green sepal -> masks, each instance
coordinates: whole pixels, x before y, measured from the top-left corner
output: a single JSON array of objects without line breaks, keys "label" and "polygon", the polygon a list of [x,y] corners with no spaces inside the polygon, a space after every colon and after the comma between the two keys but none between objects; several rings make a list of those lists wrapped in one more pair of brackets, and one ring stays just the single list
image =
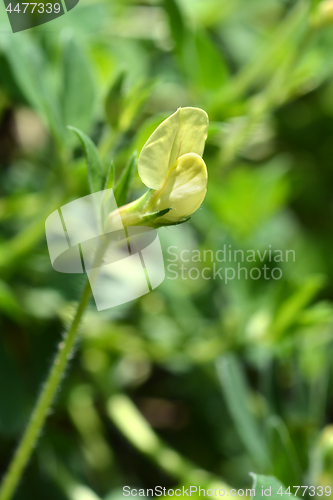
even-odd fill
[{"label": "green sepal", "polygon": [[163,216],[170,212],[172,210],[172,206],[171,208],[163,209],[163,210],[152,213],[145,215],[142,216],[141,219],[142,222],[149,222],[154,221],[158,218]]},{"label": "green sepal", "polygon": [[156,227],[169,226],[176,226],[184,223],[190,220],[192,218],[189,216],[184,218],[179,221],[175,222],[168,222],[166,221],[162,223],[158,223]]}]

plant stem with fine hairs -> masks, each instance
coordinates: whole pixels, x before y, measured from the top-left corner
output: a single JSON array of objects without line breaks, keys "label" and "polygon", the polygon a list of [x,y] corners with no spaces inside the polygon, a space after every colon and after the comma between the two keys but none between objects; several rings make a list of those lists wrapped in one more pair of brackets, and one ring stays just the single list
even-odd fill
[{"label": "plant stem with fine hairs", "polygon": [[41,393],[38,399],[23,436],[10,465],[3,479],[0,491],[0,500],[10,500],[15,492],[23,472],[29,460],[43,427],[67,366],[77,337],[78,328],[91,295],[91,288],[89,282],[87,281],[70,328],[59,345],[59,349]]}]

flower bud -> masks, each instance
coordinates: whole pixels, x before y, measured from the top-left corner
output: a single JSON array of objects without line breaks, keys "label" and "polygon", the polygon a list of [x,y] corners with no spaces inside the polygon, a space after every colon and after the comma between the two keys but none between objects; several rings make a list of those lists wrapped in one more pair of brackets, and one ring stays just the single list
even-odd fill
[{"label": "flower bud", "polygon": [[[163,122],[153,133],[144,146],[139,157],[138,168],[140,177],[149,190],[143,197],[119,209],[120,214],[124,225],[146,225],[156,227],[180,223],[199,208],[205,197],[207,189],[207,169],[202,157],[208,130],[208,117],[204,110],[197,108],[179,108],[176,112]],[[112,214],[110,214],[108,223],[112,223]]]}]

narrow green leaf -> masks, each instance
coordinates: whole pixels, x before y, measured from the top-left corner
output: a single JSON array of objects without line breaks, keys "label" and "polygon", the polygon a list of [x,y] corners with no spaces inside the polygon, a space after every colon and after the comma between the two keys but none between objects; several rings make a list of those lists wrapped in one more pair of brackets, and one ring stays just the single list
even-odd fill
[{"label": "narrow green leaf", "polygon": [[[109,213],[113,211],[114,209],[114,201],[113,196],[110,197],[109,193],[105,193],[103,202],[102,207],[102,221],[106,221]],[[105,190],[112,189],[114,184],[115,174],[115,168],[113,160],[110,163],[109,168],[105,177],[103,190],[104,189]]]},{"label": "narrow green leaf", "polygon": [[116,394],[109,399],[107,403],[107,411],[108,415],[118,429],[132,445],[155,462],[163,471],[172,476],[182,480],[187,477],[192,469],[192,465],[175,450],[168,447],[155,432],[130,399],[123,394]]},{"label": "narrow green leaf", "polygon": [[149,98],[156,83],[155,79],[148,81],[147,80],[139,81],[129,89],[125,88],[125,84],[126,72],[122,71],[115,80],[110,89],[105,102],[105,110],[108,121],[114,129],[125,133],[133,124],[147,100]]},{"label": "narrow green leaf", "polygon": [[63,76],[64,74],[62,97],[61,101],[63,105],[64,123],[77,127],[81,130],[88,131],[91,125],[93,117],[93,113],[95,105],[95,88],[91,70],[84,52],[77,42],[72,37],[65,43],[63,54]]},{"label": "narrow green leaf", "polygon": [[164,7],[169,19],[169,23],[173,39],[175,43],[175,48],[179,61],[180,68],[186,75],[190,84],[204,91],[208,89],[216,90],[221,88],[227,79],[229,72],[227,64],[218,48],[208,34],[204,29],[193,31],[190,27],[186,25],[183,14],[177,0],[164,0]]},{"label": "narrow green leaf", "polygon": [[58,97],[51,81],[47,77],[49,74],[49,67],[45,57],[38,43],[31,37],[13,36],[9,35],[9,37],[3,36],[0,41],[0,45],[3,49],[6,58],[12,71],[15,81],[26,100],[40,114],[56,141],[60,144],[63,142],[65,129],[61,119],[61,113],[59,112]]},{"label": "narrow green leaf", "polygon": [[85,133],[78,129],[69,125],[67,128],[71,130],[76,134],[80,140],[82,144],[85,153],[88,169],[88,177],[91,193],[94,193],[103,190],[105,183],[105,169],[99,155],[97,148],[93,142]]},{"label": "narrow green leaf", "polygon": [[136,167],[137,159],[136,161],[137,154],[134,152],[128,164],[124,170],[114,189],[114,193],[115,197],[118,207],[123,206],[127,201],[130,186]]},{"label": "narrow green leaf", "polygon": [[180,49],[183,43],[185,36],[185,32],[186,30],[183,15],[179,6],[177,0],[164,0],[163,5],[166,12],[168,16],[169,20],[172,36],[177,48]]},{"label": "narrow green leaf", "polygon": [[126,73],[125,71],[121,71],[111,86],[106,98],[105,103],[105,109],[107,118],[109,123],[116,129],[118,129],[119,125],[120,116],[122,111],[123,101],[123,90]]},{"label": "narrow green leaf", "polygon": [[[282,469],[285,470],[284,479],[289,478],[288,482],[291,483],[296,484],[302,475],[302,470],[294,444],[292,440],[287,426],[279,416],[275,415],[268,419],[267,424],[268,433],[271,453],[272,453],[275,474],[279,469],[279,464],[281,464]],[[286,471],[286,467],[288,464],[287,471]]]},{"label": "narrow green leaf", "polygon": [[266,444],[258,424],[249,408],[250,389],[247,385],[245,377],[237,360],[233,355],[229,355],[220,358],[216,364],[218,377],[231,416],[238,434],[254,463],[262,470],[266,470],[269,465],[270,460]]},{"label": "narrow green leaf", "polygon": [[195,32],[189,31],[183,45],[180,58],[182,68],[188,78],[190,84],[203,91],[207,91],[207,89],[216,90],[221,88],[227,80],[229,73],[227,65],[220,51],[206,31],[202,29]]},{"label": "narrow green leaf", "polygon": [[313,299],[322,288],[324,284],[324,277],[321,275],[309,275],[304,281],[304,282],[294,294],[288,298],[286,300],[278,310],[272,329],[277,337],[283,335],[287,330],[290,327],[301,317],[301,313],[304,309]]},{"label": "narrow green leaf", "polygon": [[151,94],[153,89],[156,84],[156,80],[154,79],[149,82],[145,80],[139,82],[124,96],[123,105],[119,122],[119,129],[124,132],[131,128],[141,111]]},{"label": "narrow green leaf", "polygon": [[104,184],[104,188],[105,190],[108,189],[113,188],[115,177],[115,167],[114,162],[115,161],[111,160],[108,171],[107,172],[105,178]]},{"label": "narrow green leaf", "polygon": [[252,494],[251,499],[258,498],[263,498],[267,497],[271,500],[280,500],[282,496],[288,496],[292,495],[295,499],[294,493],[294,489],[291,488],[291,493],[284,493],[287,489],[279,480],[272,476],[260,475],[254,473],[250,473],[253,479],[253,484],[252,489],[254,490],[254,494]]},{"label": "narrow green leaf", "polygon": [[1,40],[1,46],[12,70],[16,82],[25,98],[35,109],[42,110],[43,108],[42,101],[45,94],[45,88],[43,80],[43,76],[45,71],[45,60],[41,48],[32,37],[27,37],[13,36],[7,37],[2,35]]}]

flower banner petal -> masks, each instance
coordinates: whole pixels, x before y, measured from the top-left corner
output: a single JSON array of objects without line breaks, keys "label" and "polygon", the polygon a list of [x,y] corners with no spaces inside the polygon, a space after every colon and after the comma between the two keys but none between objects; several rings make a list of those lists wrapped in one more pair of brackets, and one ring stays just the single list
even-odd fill
[{"label": "flower banner petal", "polygon": [[168,173],[177,159],[181,156],[188,153],[195,153],[201,156],[203,153],[208,131],[208,117],[205,111],[198,108],[189,108],[180,108],[157,128],[150,137],[143,148],[139,157],[138,166],[139,174],[141,179],[146,186],[153,189],[161,189],[164,183]]},{"label": "flower banner petal", "polygon": [[202,156],[205,148],[205,142],[207,138],[209,121],[207,113],[203,109],[188,107],[179,109],[179,125],[172,148],[169,161],[169,169],[173,167],[174,162],[180,157],[188,153],[195,153],[200,156]]}]

